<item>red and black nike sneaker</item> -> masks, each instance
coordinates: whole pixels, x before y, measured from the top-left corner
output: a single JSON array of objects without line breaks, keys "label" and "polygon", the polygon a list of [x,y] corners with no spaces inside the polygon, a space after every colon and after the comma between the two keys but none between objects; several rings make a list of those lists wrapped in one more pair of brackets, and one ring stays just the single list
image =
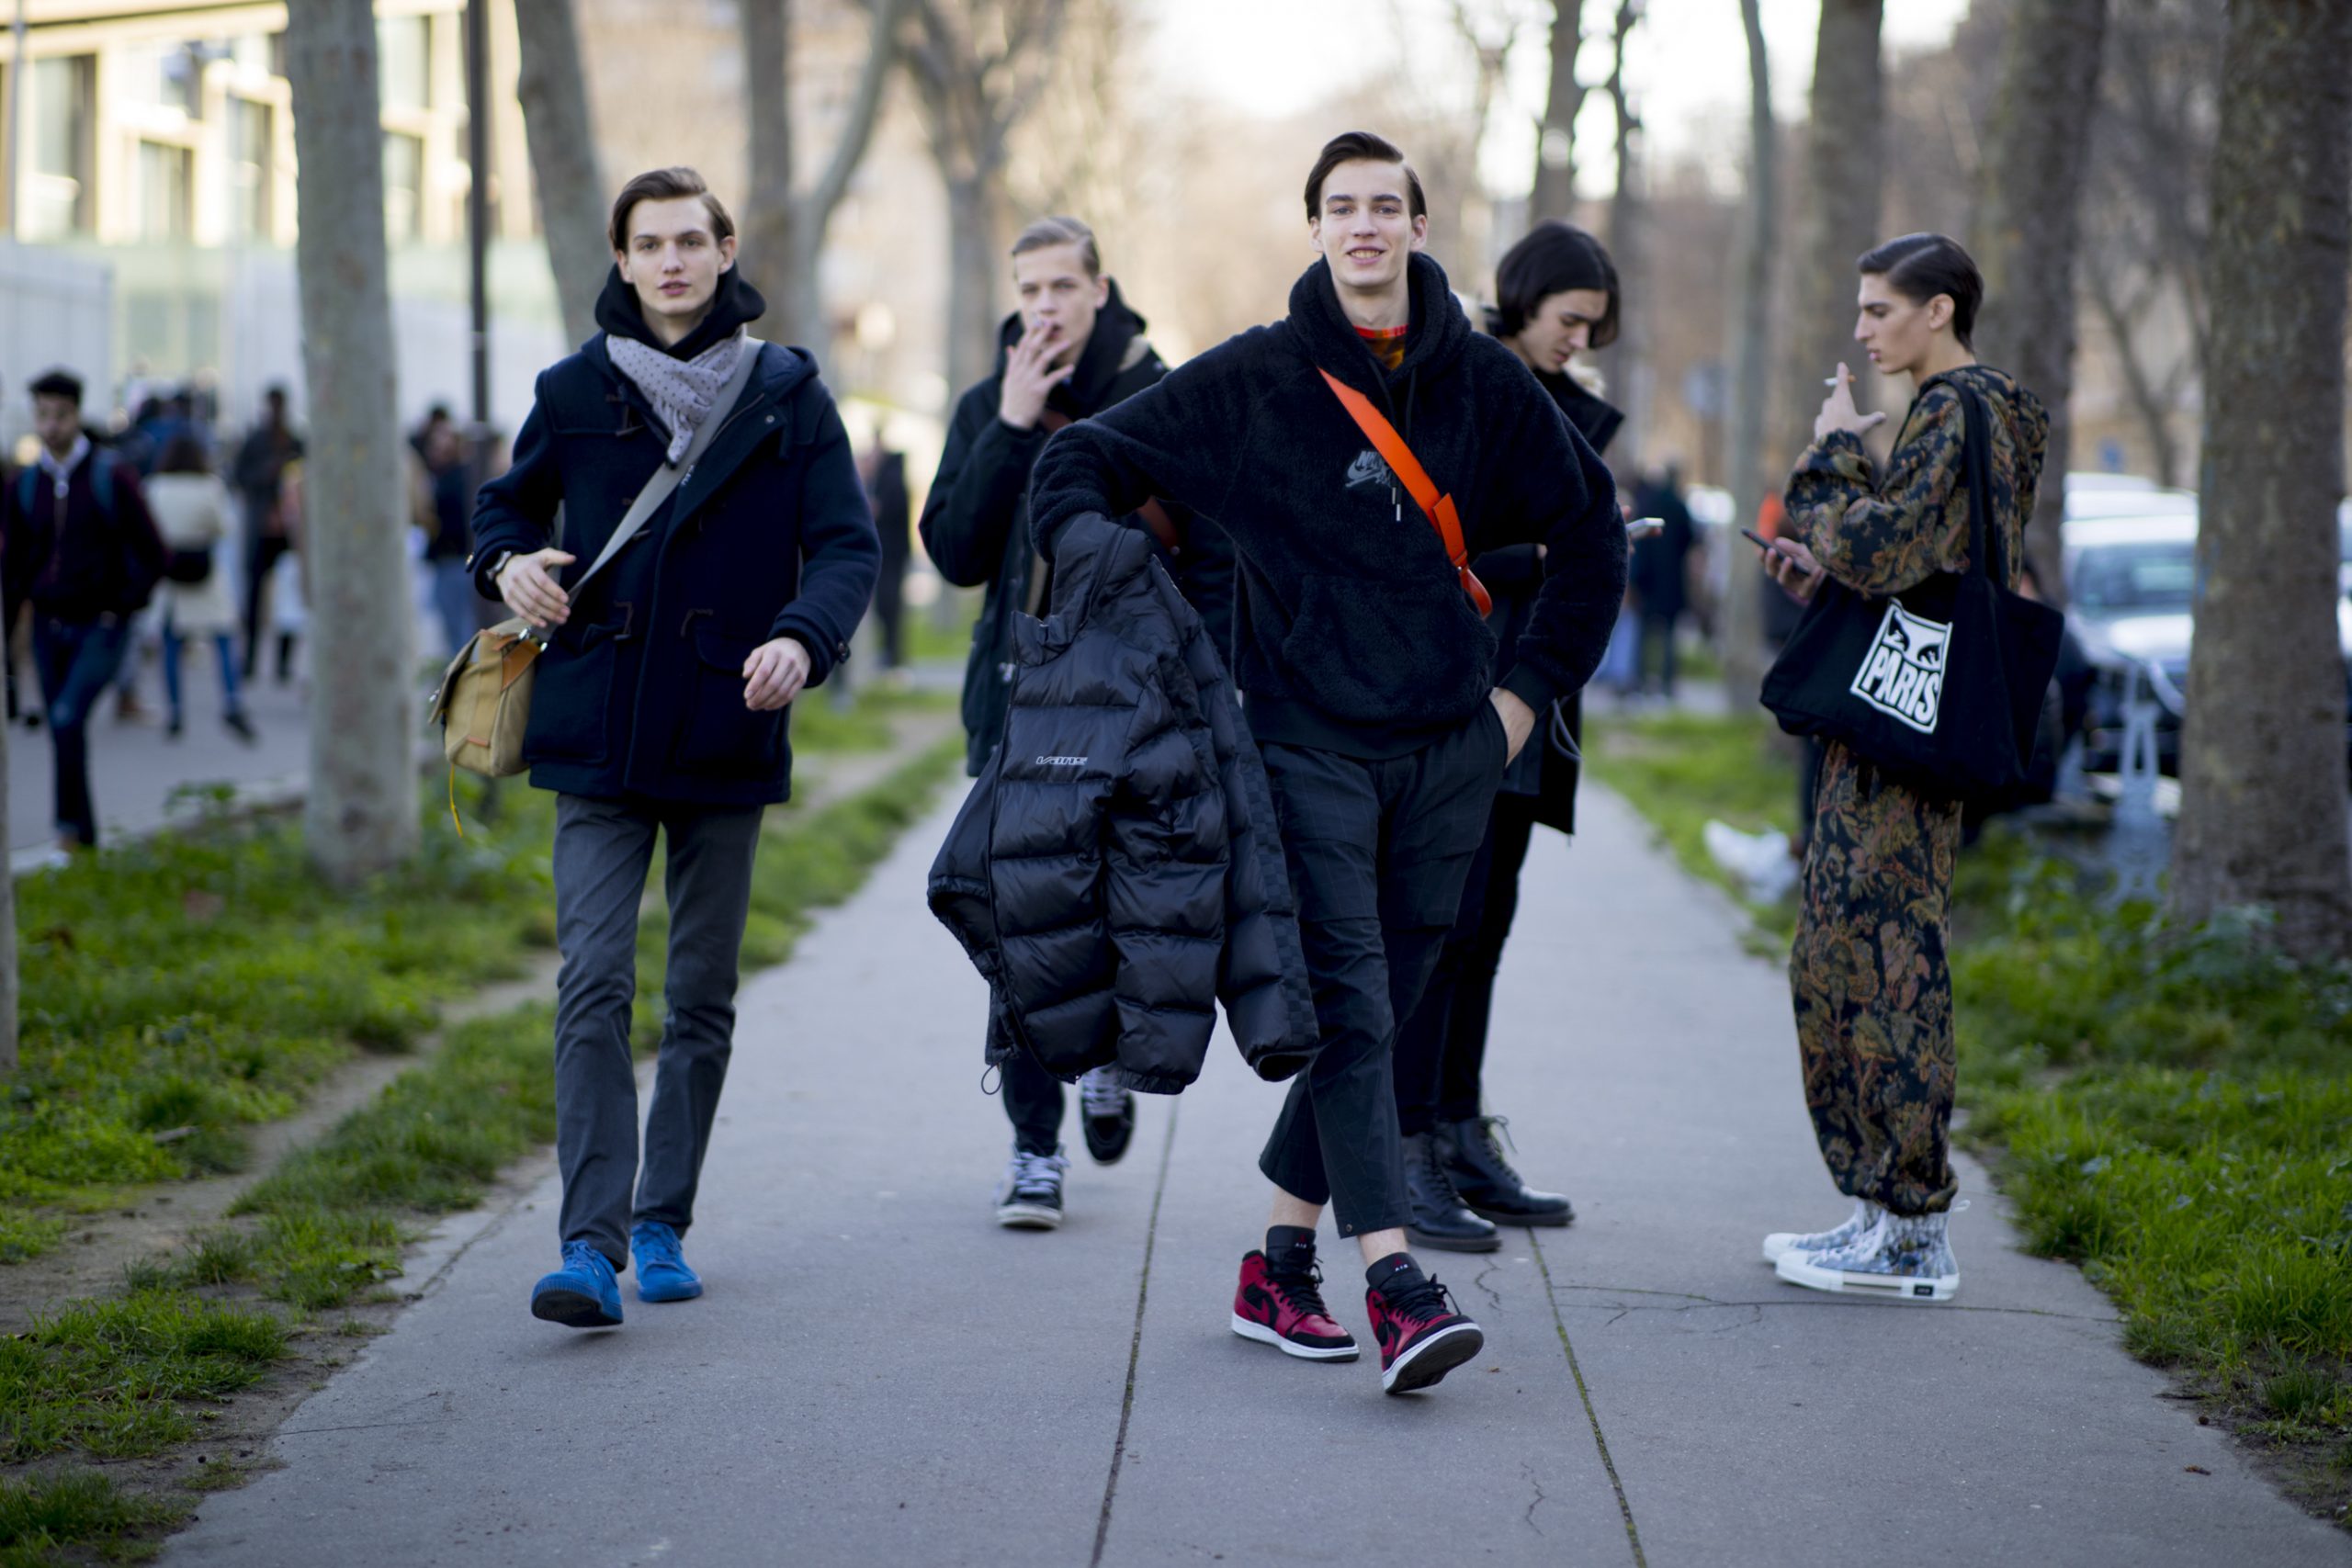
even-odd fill
[{"label": "red and black nike sneaker", "polygon": [[1483,1347],[1483,1333],[1473,1320],[1456,1310],[1449,1293],[1435,1279],[1424,1277],[1407,1255],[1397,1254],[1377,1265],[1382,1282],[1367,1290],[1367,1309],[1382,1357],[1384,1391],[1398,1394],[1435,1384],[1449,1371],[1476,1356]]},{"label": "red and black nike sneaker", "polygon": [[1253,1249],[1243,1258],[1233,1310],[1232,1329],[1238,1336],[1273,1346],[1291,1356],[1317,1360],[1354,1360],[1359,1355],[1358,1342],[1331,1318],[1319,1295],[1319,1272],[1310,1265],[1303,1271],[1271,1269],[1266,1254]]}]

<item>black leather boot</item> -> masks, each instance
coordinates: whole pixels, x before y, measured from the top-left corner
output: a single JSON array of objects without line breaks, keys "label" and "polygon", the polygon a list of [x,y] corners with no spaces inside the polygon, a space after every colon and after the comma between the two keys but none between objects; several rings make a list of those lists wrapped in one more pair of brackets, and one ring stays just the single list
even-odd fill
[{"label": "black leather boot", "polygon": [[1431,1136],[1445,1175],[1464,1204],[1477,1215],[1500,1225],[1566,1226],[1574,1219],[1573,1209],[1565,1195],[1529,1190],[1503,1155],[1497,1134],[1505,1122],[1499,1117],[1479,1117],[1439,1123]]},{"label": "black leather boot", "polygon": [[1498,1249],[1502,1243],[1495,1225],[1465,1208],[1445,1174],[1435,1134],[1413,1134],[1403,1137],[1406,1178],[1410,1209],[1407,1235],[1415,1247],[1463,1252],[1487,1252]]}]

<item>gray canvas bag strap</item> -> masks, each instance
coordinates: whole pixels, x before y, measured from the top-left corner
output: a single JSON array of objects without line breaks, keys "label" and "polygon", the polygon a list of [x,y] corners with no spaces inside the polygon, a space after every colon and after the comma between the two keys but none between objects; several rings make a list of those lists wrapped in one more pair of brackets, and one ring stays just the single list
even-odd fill
[{"label": "gray canvas bag strap", "polygon": [[761,340],[746,335],[729,380],[724,384],[676,466],[663,462],[650,479],[586,570],[566,587],[567,595],[576,600],[581,589],[631,539],[692,469],[727,420],[752,377],[763,345]]}]

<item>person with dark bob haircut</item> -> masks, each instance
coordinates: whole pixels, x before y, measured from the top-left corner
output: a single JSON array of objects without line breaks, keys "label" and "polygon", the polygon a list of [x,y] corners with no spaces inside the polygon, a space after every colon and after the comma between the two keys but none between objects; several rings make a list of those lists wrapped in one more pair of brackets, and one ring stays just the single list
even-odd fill
[{"label": "person with dark bob haircut", "polygon": [[[1828,1172],[1854,1206],[1847,1221],[1823,1233],[1768,1235],[1762,1248],[1782,1279],[1812,1289],[1949,1301],[1960,1280],[1946,1226],[1956,1187],[1948,1147],[1956,1077],[1947,919],[1963,807],[1902,784],[1839,741],[1824,747],[1790,970],[1806,1100]],[[1826,577],[1871,599],[1891,598],[1939,574],[1970,568],[1971,501],[1963,483],[1968,399],[1982,405],[1992,483],[1984,502],[2003,538],[2009,589],[2017,586],[2045,449],[2049,420],[2041,400],[2005,372],[1978,364],[1968,341],[1984,290],[1980,272],[1961,245],[1939,234],[1911,234],[1862,255],[1856,338],[1882,373],[1910,376],[1917,394],[1886,465],[1874,466],[1860,437],[1886,417],[1856,411],[1848,367],[1841,363],[1785,495],[1788,528],[1766,556],[1772,576],[1797,600],[1809,601]]]},{"label": "person with dark bob haircut", "polygon": [[[1520,871],[1539,821],[1566,829],[1572,822],[1575,767],[1549,755],[1556,725],[1579,728],[1580,695],[1570,694],[1542,716],[1536,739],[1509,765],[1464,886],[1459,910],[1420,1004],[1399,1025],[1394,1063],[1411,1213],[1407,1234],[1415,1245],[1445,1250],[1490,1251],[1501,1247],[1498,1225],[1566,1225],[1574,1213],[1565,1195],[1528,1189],[1506,1158],[1497,1132],[1505,1119],[1483,1114],[1482,1076],[1495,977],[1516,910]],[[1568,373],[1577,356],[1615,340],[1620,307],[1618,276],[1605,248],[1590,233],[1564,222],[1546,220],[1510,248],[1497,269],[1497,304],[1486,313],[1489,333],[1525,365],[1567,422],[1599,454],[1623,423],[1622,413]],[[1508,674],[1544,574],[1538,546],[1521,543],[1487,551],[1473,565],[1495,601],[1487,624],[1496,636],[1498,673]]]}]

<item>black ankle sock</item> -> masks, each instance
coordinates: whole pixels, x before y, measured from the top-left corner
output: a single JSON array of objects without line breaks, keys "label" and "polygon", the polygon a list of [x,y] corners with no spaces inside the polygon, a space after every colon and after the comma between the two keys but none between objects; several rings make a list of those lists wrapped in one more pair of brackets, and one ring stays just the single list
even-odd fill
[{"label": "black ankle sock", "polygon": [[1383,1258],[1366,1269],[1367,1284],[1390,1298],[1425,1283],[1425,1278],[1408,1253],[1400,1252]]},{"label": "black ankle sock", "polygon": [[1271,1263],[1281,1266],[1312,1262],[1317,1234],[1314,1228],[1285,1225],[1269,1226],[1265,1240],[1265,1254]]}]

